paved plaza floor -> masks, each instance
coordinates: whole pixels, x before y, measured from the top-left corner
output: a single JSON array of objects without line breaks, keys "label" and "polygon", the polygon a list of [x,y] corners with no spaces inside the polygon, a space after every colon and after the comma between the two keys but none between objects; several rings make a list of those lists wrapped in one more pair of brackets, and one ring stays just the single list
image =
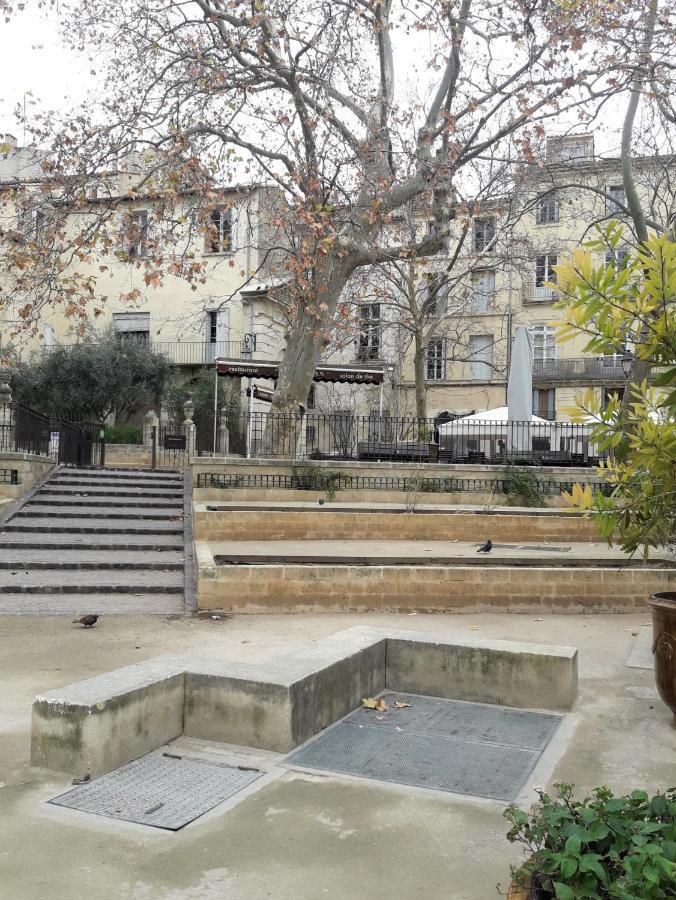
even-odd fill
[{"label": "paved plaza floor", "polygon": [[[676,783],[676,734],[669,712],[657,697],[645,650],[649,612],[621,616],[441,615],[301,615],[176,618],[114,616],[85,631],[63,617],[0,617],[0,677],[3,689],[0,701],[0,867],[3,899],[12,900],[204,900],[256,900],[260,899],[399,900],[423,896],[428,900],[483,900],[498,896],[495,885],[509,883],[509,863],[519,861],[519,851],[505,842],[504,803],[316,773],[287,770],[256,785],[175,833],[64,809],[45,802],[70,787],[70,777],[29,766],[30,708],[35,693],[164,653],[187,653],[256,663],[355,625],[401,628],[439,635],[509,639],[574,646],[579,649],[580,697],[566,724],[555,761],[542,775],[542,783],[573,782],[581,793],[603,783],[618,791],[663,789]],[[197,755],[226,753],[227,748],[199,746],[182,737],[176,745]],[[274,755],[240,750],[241,762],[269,766]]]}]

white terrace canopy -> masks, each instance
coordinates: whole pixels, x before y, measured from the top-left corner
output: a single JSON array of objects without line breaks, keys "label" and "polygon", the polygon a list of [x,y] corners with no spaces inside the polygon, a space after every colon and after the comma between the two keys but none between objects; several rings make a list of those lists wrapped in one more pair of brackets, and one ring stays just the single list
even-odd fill
[{"label": "white terrace canopy", "polygon": [[[464,416],[439,425],[438,428],[440,435],[457,431],[458,427],[463,427],[464,432],[471,432],[473,423],[477,425],[476,432],[483,432],[490,423],[507,425],[508,421],[508,407],[504,406],[495,409],[479,412]],[[544,425],[551,425],[552,423],[533,414],[530,421],[533,423],[540,423]]]},{"label": "white terrace canopy", "polygon": [[551,421],[532,415],[530,421],[509,421],[508,407],[504,406],[455,419],[438,425],[440,450],[452,451],[453,458],[466,457],[478,462],[489,461],[498,461],[502,458],[541,455],[553,462],[556,456],[566,457],[574,454],[586,459],[589,453],[589,429],[584,425]]}]

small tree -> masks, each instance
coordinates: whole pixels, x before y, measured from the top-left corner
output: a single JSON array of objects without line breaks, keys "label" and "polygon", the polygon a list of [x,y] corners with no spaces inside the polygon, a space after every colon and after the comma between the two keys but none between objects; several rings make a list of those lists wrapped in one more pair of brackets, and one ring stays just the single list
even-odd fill
[{"label": "small tree", "polygon": [[632,553],[641,547],[646,557],[650,548],[672,543],[676,532],[676,244],[666,236],[650,238],[627,256],[621,266],[594,265],[591,251],[617,247],[623,239],[622,227],[614,221],[599,231],[599,237],[573,253],[573,258],[557,266],[557,283],[565,298],[561,304],[565,320],[560,332],[563,341],[581,333],[589,337],[585,350],[598,353],[621,353],[630,345],[634,356],[650,371],[653,366],[661,367],[650,388],[647,377],[641,384],[628,383],[629,396],[623,403],[619,397],[612,398],[604,408],[602,399],[589,390],[570,413],[576,420],[591,422],[592,439],[612,455],[599,469],[612,488],[611,496],[592,495],[590,487],[575,486],[568,500],[579,509],[591,510],[603,537],[611,542],[615,529],[619,531],[621,547]]},{"label": "small tree", "polygon": [[157,404],[169,374],[170,365],[163,356],[153,353],[146,344],[125,340],[109,331],[97,342],[50,349],[36,362],[20,364],[13,368],[11,375],[14,397],[18,402],[49,415],[60,416],[67,415],[70,419],[101,421],[112,415],[118,421],[126,421],[136,412],[147,406]]}]

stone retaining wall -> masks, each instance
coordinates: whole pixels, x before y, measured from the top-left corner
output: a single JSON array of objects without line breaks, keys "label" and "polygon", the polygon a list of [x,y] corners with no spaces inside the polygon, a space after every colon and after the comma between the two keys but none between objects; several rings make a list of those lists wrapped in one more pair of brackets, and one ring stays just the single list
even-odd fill
[{"label": "stone retaining wall", "polygon": [[296,509],[291,511],[270,509],[228,510],[208,511],[203,503],[195,503],[194,512],[195,539],[199,541],[234,540],[370,540],[455,540],[483,542],[489,535],[494,542],[586,542],[598,540],[598,532],[590,520],[574,513],[559,515],[538,515],[523,513],[491,513],[489,518],[481,512],[390,512],[386,511],[350,512],[322,509]]},{"label": "stone retaining wall", "polygon": [[15,499],[22,497],[26,493],[50,471],[56,466],[56,459],[26,453],[0,452],[0,468],[4,468],[17,470],[18,476],[18,483],[14,485],[0,483],[0,496]]},{"label": "stone retaining wall", "polygon": [[106,468],[150,468],[151,464],[151,450],[148,446],[133,444],[115,444],[107,443],[105,451]]},{"label": "stone retaining wall", "polygon": [[650,593],[672,589],[675,582],[674,570],[632,568],[494,567],[433,566],[261,565],[212,566],[201,556],[198,577],[198,608],[248,613],[337,611],[430,612],[597,612],[601,613],[628,612],[644,608]]},{"label": "stone retaining wall", "polygon": [[[326,498],[326,491],[275,488],[195,488],[192,493],[195,500],[205,502],[231,501],[310,502]],[[451,493],[431,493],[421,492],[417,494],[416,505],[420,506],[431,503],[439,505],[509,506],[509,500],[505,494],[473,491]],[[404,491],[377,490],[355,490],[337,491],[331,502],[342,503],[405,503],[406,495]],[[565,508],[565,502],[561,495],[542,495],[543,508]]]}]

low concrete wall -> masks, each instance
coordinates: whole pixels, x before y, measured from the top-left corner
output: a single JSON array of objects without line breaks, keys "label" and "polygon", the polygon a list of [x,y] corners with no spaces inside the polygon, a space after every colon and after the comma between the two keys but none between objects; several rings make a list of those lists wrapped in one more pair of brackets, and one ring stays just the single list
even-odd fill
[{"label": "low concrete wall", "polygon": [[105,463],[107,468],[150,468],[151,464],[151,448],[143,445],[127,444],[115,444],[107,443],[105,450]]},{"label": "low concrete wall", "polygon": [[18,472],[18,481],[17,485],[5,484],[0,484],[0,496],[16,499],[21,497],[26,493],[56,466],[56,459],[25,453],[16,453],[4,451],[0,453],[0,468],[13,469]]},{"label": "low concrete wall", "polygon": [[205,503],[194,503],[194,532],[196,541],[237,540],[342,540],[349,536],[350,540],[442,540],[485,541],[489,535],[494,542],[589,542],[598,540],[598,532],[591,520],[575,513],[538,515],[526,513],[490,511],[490,518],[482,511],[469,512],[457,511],[424,512],[360,511],[352,512],[329,508],[280,510],[265,508],[238,510],[208,510]]},{"label": "low concrete wall", "polygon": [[[317,491],[276,488],[194,488],[192,497],[198,502],[236,502],[259,501],[282,502],[315,502],[326,497],[326,491]],[[509,498],[503,494],[472,491],[450,493],[446,492],[422,493],[417,494],[416,506],[420,507],[426,504],[447,505],[509,506]],[[406,500],[405,491],[375,490],[359,490],[337,491],[330,502],[338,503],[394,503],[403,504]],[[543,508],[561,508],[566,506],[564,499],[560,495],[543,495]]]},{"label": "low concrete wall", "polygon": [[181,735],[183,731],[184,672],[179,662],[160,659],[131,666],[38,696],[33,704],[31,742],[31,765],[96,776],[104,773],[144,754]]},{"label": "low concrete wall", "polygon": [[478,566],[385,565],[379,566],[319,565],[212,565],[202,552],[198,573],[198,608],[252,613],[329,611],[446,612],[627,612],[642,608],[651,593],[672,589],[676,582],[675,571],[652,568],[593,568]]},{"label": "low concrete wall", "polygon": [[387,685],[389,689],[446,698],[520,707],[572,709],[577,693],[577,651],[571,648],[547,648],[540,645],[522,644],[506,641],[483,641],[456,639],[452,642],[422,639],[414,633],[388,636],[387,665]]},{"label": "low concrete wall", "polygon": [[[83,774],[99,775],[152,750],[183,734],[281,752],[289,751],[360,705],[362,697],[375,696],[386,688],[423,693],[428,683],[439,688],[440,696],[532,707],[535,700],[542,709],[570,709],[575,699],[577,680],[577,652],[573,649],[494,641],[438,640],[431,636],[357,627],[309,645],[306,650],[256,666],[219,661],[162,658],[126,668],[36,697],[33,707],[31,759],[34,765]],[[496,684],[486,684],[486,672],[496,675]],[[424,674],[429,666],[441,668],[435,673]]]}]

